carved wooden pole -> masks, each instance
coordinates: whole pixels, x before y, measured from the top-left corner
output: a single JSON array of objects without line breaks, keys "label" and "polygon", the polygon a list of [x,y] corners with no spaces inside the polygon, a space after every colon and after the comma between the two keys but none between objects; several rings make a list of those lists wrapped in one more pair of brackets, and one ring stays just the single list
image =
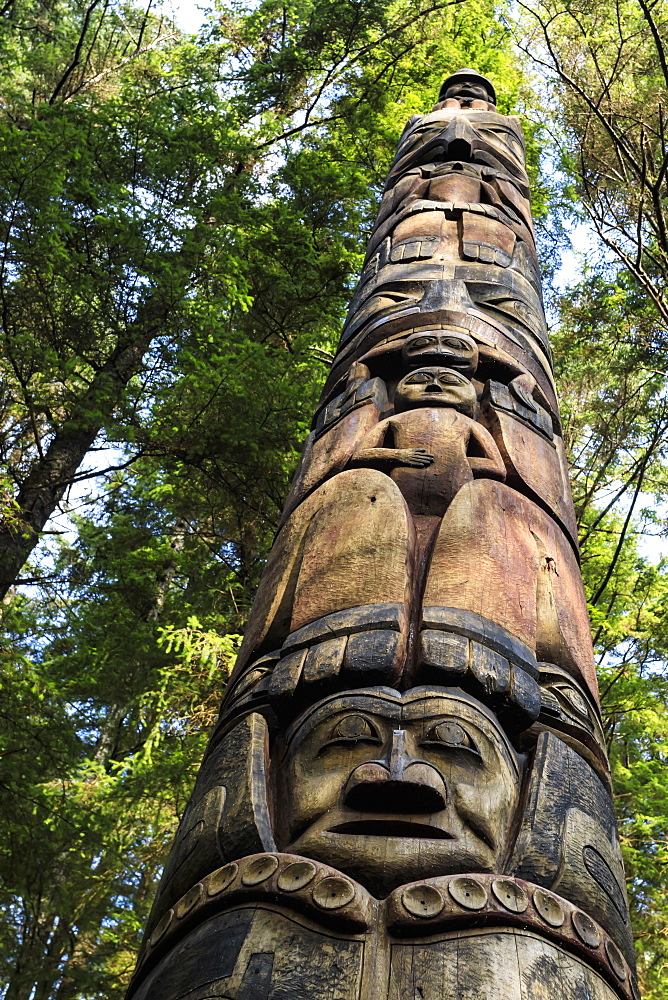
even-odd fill
[{"label": "carved wooden pole", "polygon": [[433,112],[409,120],[389,176],[364,268],[257,596],[241,652],[191,800],[165,870],[130,993],[132,1000],[262,1000],[554,1000],[637,998],[626,897],[598,704],[593,655],[532,230],[523,136],[517,120],[497,114],[491,82],[468,68],[447,78]]}]

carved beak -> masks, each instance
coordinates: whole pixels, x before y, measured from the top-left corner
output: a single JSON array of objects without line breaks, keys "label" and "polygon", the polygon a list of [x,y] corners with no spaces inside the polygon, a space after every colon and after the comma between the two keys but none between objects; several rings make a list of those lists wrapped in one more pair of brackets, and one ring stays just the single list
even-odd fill
[{"label": "carved beak", "polygon": [[471,162],[473,145],[477,138],[476,134],[464,116],[456,115],[444,133],[441,140],[446,148],[448,157],[452,160],[460,160],[466,163]]}]

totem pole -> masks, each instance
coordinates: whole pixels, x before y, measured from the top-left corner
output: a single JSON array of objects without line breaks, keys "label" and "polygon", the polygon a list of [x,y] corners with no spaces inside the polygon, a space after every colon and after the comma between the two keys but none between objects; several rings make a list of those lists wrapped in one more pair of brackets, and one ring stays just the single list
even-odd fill
[{"label": "totem pole", "polygon": [[164,872],[129,995],[134,1000],[554,1000],[637,998],[625,885],[613,808],[573,509],[552,373],[532,226],[523,136],[517,119],[497,114],[492,83],[467,68],[446,79],[433,112],[409,119],[390,172],[363,270],[250,617],[249,625],[197,783]]}]

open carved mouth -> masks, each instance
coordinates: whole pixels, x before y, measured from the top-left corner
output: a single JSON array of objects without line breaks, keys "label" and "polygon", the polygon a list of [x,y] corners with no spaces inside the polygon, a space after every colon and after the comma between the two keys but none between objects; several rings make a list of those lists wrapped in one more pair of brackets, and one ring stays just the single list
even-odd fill
[{"label": "open carved mouth", "polygon": [[338,825],[331,830],[332,833],[372,836],[432,839],[448,840],[453,839],[452,835],[440,829],[427,824],[395,819],[385,819],[381,820],[359,820],[346,822]]}]

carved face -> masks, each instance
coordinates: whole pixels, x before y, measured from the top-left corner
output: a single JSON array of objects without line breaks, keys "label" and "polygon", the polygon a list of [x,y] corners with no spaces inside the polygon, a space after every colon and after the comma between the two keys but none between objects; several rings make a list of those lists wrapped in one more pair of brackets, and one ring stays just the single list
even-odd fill
[{"label": "carved face", "polygon": [[474,416],[477,399],[474,386],[466,376],[450,368],[432,367],[423,367],[404,377],[397,386],[395,391],[394,404],[396,412],[422,407],[444,406],[451,407],[472,417]]},{"label": "carved face", "polygon": [[415,688],[403,695],[385,687],[329,698],[302,717],[288,734],[289,746],[284,767],[287,785],[281,800],[290,803],[284,849],[334,865],[381,895],[410,880],[450,873],[500,871],[509,846],[507,840],[520,790],[520,761],[492,714],[480,703],[463,694],[442,689]]},{"label": "carved face", "polygon": [[473,376],[478,363],[478,348],[476,342],[462,331],[443,329],[433,329],[415,333],[406,338],[402,348],[402,359],[407,367],[420,367],[431,362],[456,370],[469,377]]},{"label": "carved face", "polygon": [[465,81],[453,83],[445,92],[439,95],[439,100],[445,100],[453,98],[461,100],[462,102],[475,99],[487,102],[492,102],[492,96],[485,85],[481,83],[477,84],[472,81]]},{"label": "carved face", "polygon": [[403,137],[386,185],[391,187],[399,176],[419,166],[456,160],[492,167],[502,172],[508,181],[521,184],[523,192],[528,193],[523,137],[519,126],[511,119],[493,112],[478,111],[468,112],[457,109],[433,113],[420,118]]}]

